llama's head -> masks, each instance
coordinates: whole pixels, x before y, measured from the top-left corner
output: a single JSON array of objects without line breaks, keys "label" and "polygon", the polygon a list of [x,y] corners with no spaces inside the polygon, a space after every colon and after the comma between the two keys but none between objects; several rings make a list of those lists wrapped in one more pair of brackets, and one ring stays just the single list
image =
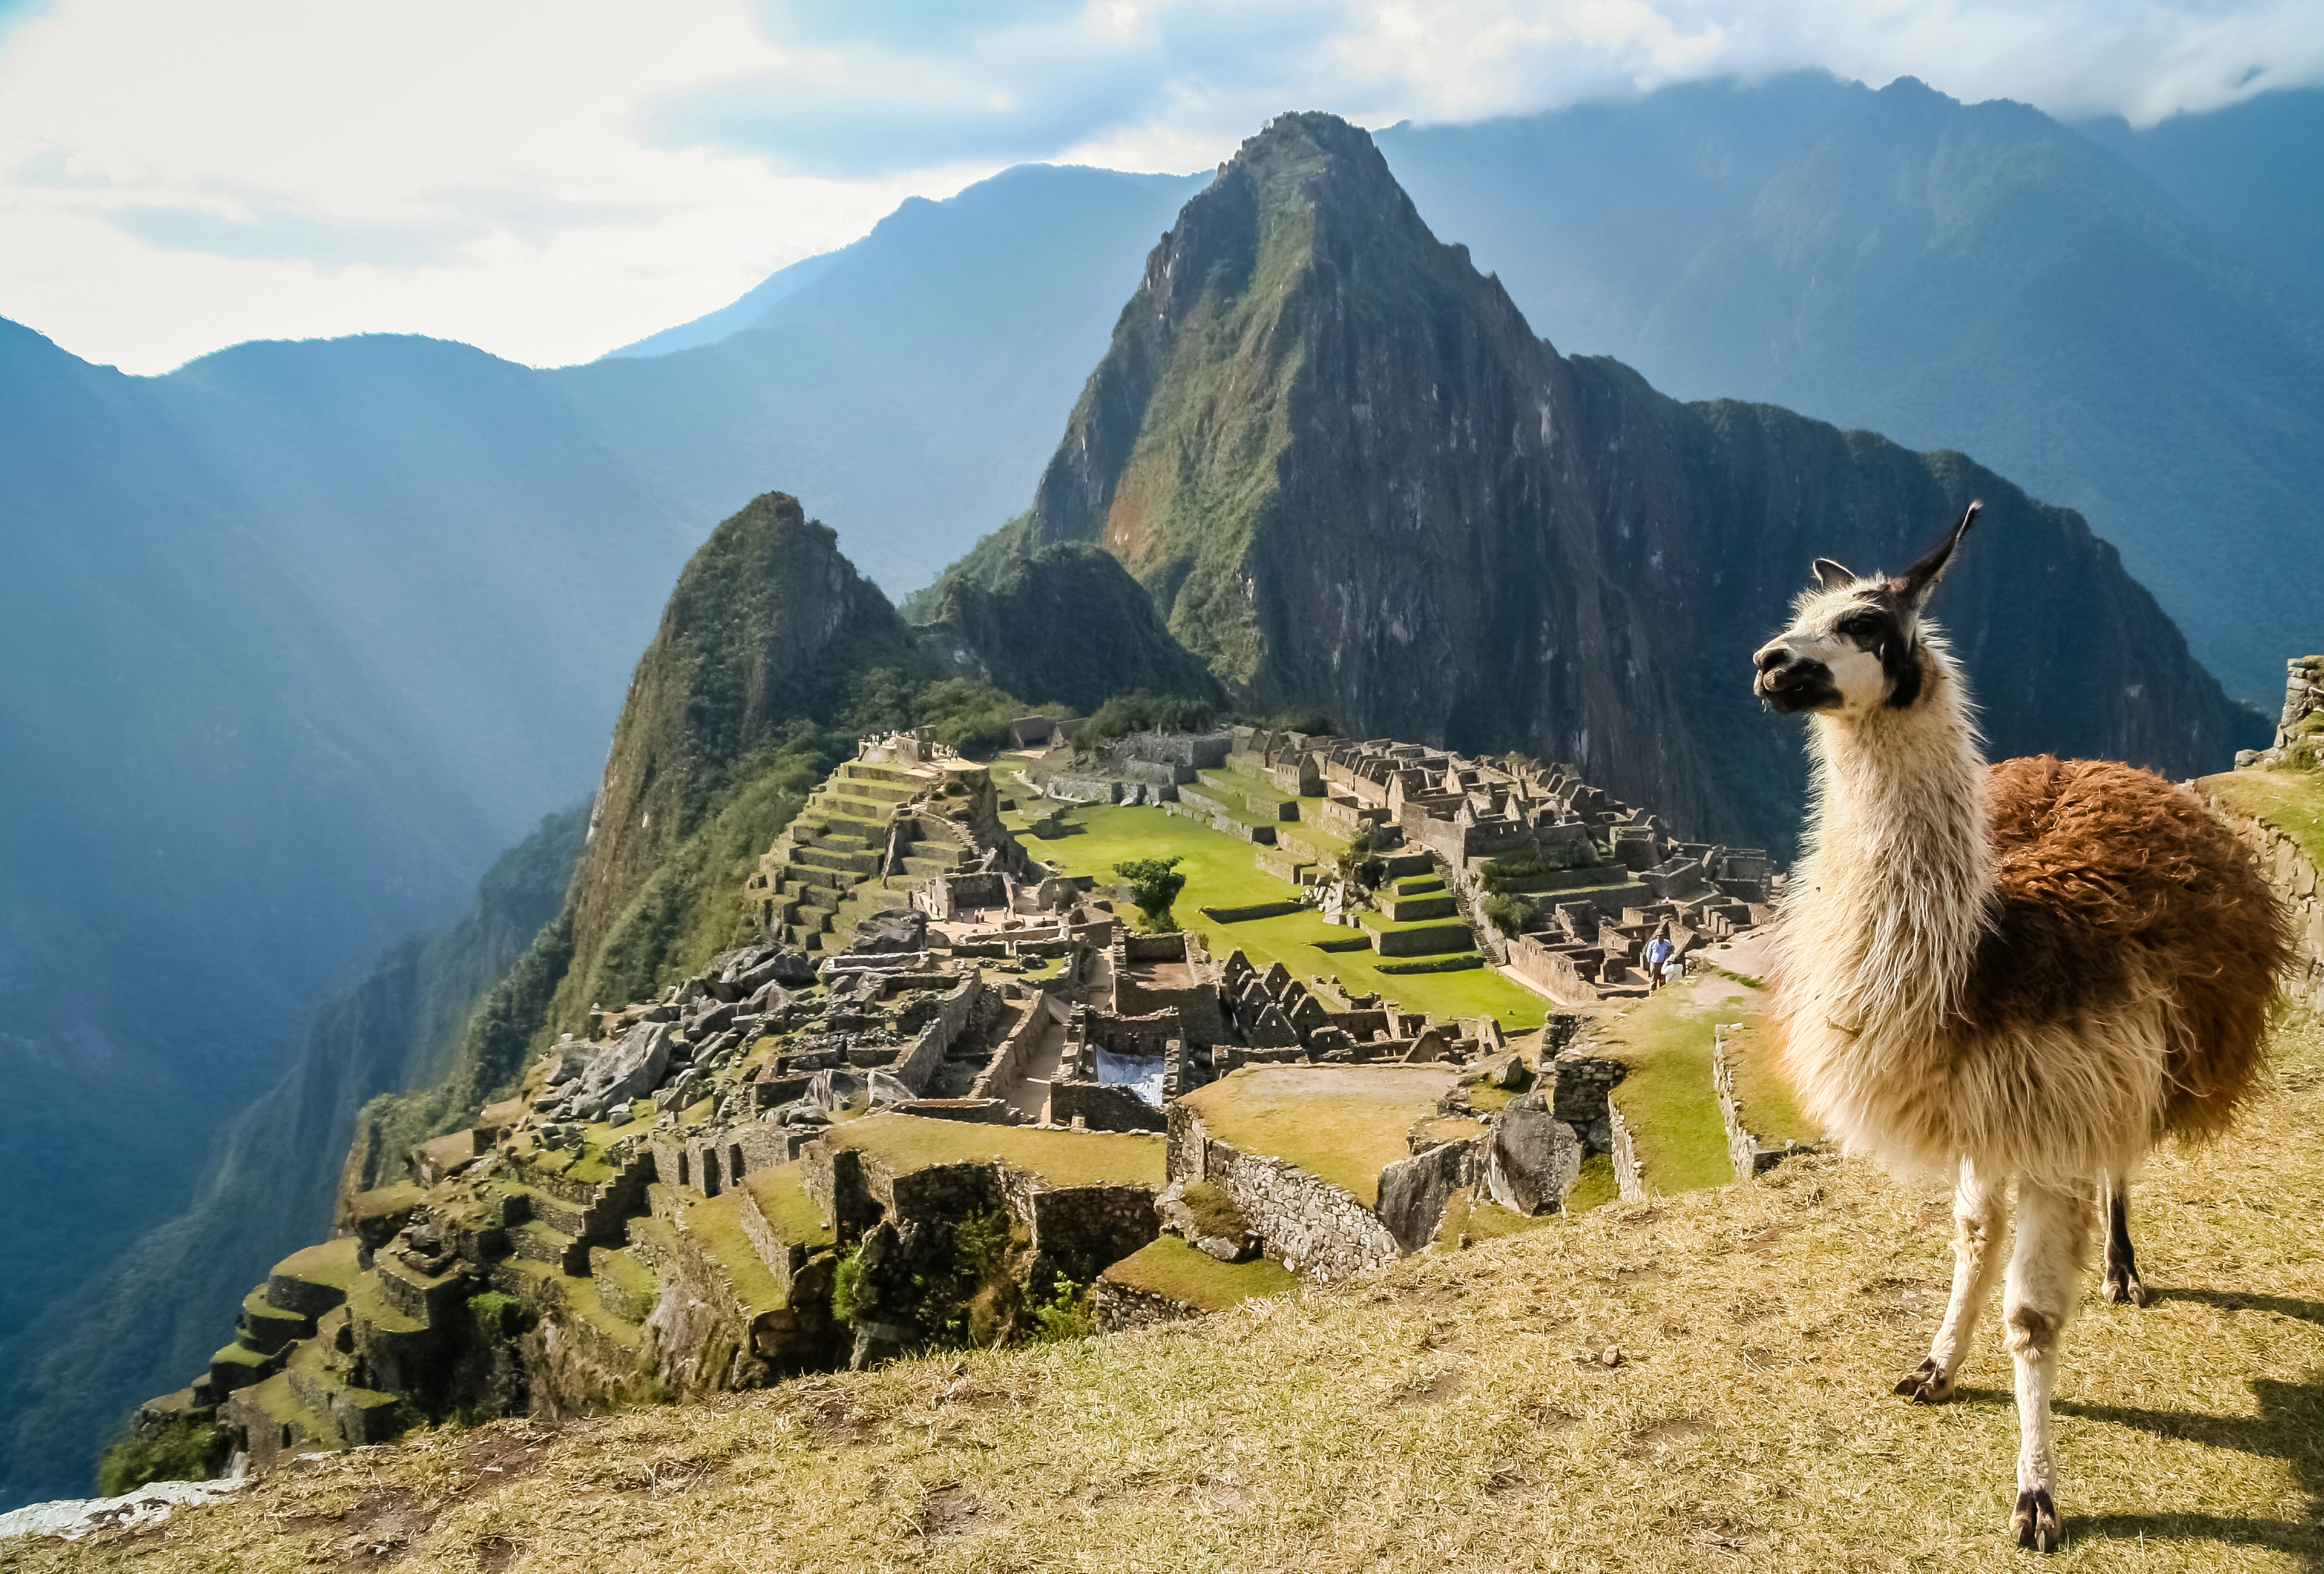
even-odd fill
[{"label": "llama's head", "polygon": [[1920,698],[1924,683],[1923,615],[1931,595],[1982,505],[1973,501],[1943,542],[1899,576],[1858,576],[1830,559],[1817,559],[1812,567],[1815,583],[1796,600],[1793,625],[1755,653],[1755,692],[1771,708],[1784,714],[1815,711],[1846,721],[1858,721],[1883,709],[1907,709]]}]

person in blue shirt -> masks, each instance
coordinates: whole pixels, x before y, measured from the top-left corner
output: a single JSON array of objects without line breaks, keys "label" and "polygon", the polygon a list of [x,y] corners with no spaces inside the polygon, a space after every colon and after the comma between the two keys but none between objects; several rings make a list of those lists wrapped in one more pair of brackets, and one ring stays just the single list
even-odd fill
[{"label": "person in blue shirt", "polygon": [[1670,935],[1671,922],[1665,918],[1645,948],[1642,960],[1651,988],[1659,987],[1664,980],[1665,966],[1671,956],[1674,949]]}]

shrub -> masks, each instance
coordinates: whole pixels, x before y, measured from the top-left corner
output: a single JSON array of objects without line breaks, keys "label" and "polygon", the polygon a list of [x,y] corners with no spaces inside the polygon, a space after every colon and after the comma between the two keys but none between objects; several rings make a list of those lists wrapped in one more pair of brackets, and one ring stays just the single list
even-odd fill
[{"label": "shrub", "polygon": [[521,1303],[512,1297],[499,1292],[488,1291],[470,1297],[467,1305],[472,1320],[478,1332],[487,1337],[512,1337],[521,1331],[525,1313]]},{"label": "shrub", "polygon": [[1075,741],[1084,744],[1105,741],[1141,731],[1204,732],[1213,725],[1214,712],[1205,701],[1179,696],[1159,695],[1142,690],[1108,699],[1091,718]]},{"label": "shrub", "polygon": [[1060,1273],[1055,1278],[1051,1295],[1033,1309],[1034,1330],[1031,1337],[1037,1342],[1054,1342],[1093,1336],[1096,1331],[1091,1286]]},{"label": "shrub", "polygon": [[1367,829],[1359,831],[1347,850],[1342,853],[1336,860],[1339,875],[1342,880],[1360,892],[1369,893],[1376,889],[1385,877],[1386,865],[1374,850],[1372,833]]},{"label": "shrub", "polygon": [[1495,930],[1505,935],[1514,935],[1520,932],[1532,920],[1532,906],[1517,895],[1495,891],[1486,896],[1481,904],[1483,915]]},{"label": "shrub", "polygon": [[833,1318],[841,1324],[853,1320],[862,1310],[861,1248],[859,1245],[846,1247],[839,1255],[835,1272],[830,1304]]},{"label": "shrub", "polygon": [[212,1424],[180,1419],[158,1429],[133,1430],[115,1440],[102,1455],[97,1472],[98,1493],[106,1496],[122,1495],[155,1480],[198,1480],[210,1478],[226,1462],[230,1440],[225,1430]]}]

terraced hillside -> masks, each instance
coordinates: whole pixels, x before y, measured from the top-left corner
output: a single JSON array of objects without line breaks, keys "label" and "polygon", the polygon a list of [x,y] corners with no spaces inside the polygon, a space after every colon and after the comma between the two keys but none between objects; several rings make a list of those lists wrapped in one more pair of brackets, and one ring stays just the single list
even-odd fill
[{"label": "terraced hillside", "polygon": [[[1962,1397],[1933,1410],[1891,1398],[1887,1383],[1925,1347],[1944,1300],[1950,1218],[1939,1189],[1899,1184],[1868,1163],[1818,1156],[1745,1186],[1597,1210],[1461,1251],[1427,1252],[1358,1282],[1249,1300],[1205,1319],[1092,1339],[939,1355],[679,1407],[428,1430],[392,1449],[302,1463],[155,1528],[10,1544],[11,1565],[34,1574],[133,1566],[158,1574],[370,1562],[419,1569],[734,1566],[780,1571],[874,1567],[1561,1570],[2001,1569],[2030,1566],[2005,1534],[2016,1436],[2005,1356],[1988,1339],[1974,1350]],[[2324,1037],[2303,1017],[2282,1037],[2267,1087],[2230,1142],[2198,1155],[2164,1152],[2141,1180],[2141,1246],[2156,1303],[2116,1310],[2087,1292],[2061,1361],[2056,1434],[2067,1473],[2066,1547],[2045,1569],[2289,1574],[2324,1561]]]}]

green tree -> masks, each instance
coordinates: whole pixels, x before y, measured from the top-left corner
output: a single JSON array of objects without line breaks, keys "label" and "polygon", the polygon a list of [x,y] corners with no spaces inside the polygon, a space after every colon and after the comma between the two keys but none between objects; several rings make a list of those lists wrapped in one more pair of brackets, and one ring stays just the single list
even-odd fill
[{"label": "green tree", "polygon": [[1171,917],[1173,903],[1185,884],[1185,876],[1175,872],[1181,858],[1174,857],[1127,861],[1115,864],[1113,869],[1130,885],[1134,902],[1152,931],[1166,931],[1174,926]]}]

